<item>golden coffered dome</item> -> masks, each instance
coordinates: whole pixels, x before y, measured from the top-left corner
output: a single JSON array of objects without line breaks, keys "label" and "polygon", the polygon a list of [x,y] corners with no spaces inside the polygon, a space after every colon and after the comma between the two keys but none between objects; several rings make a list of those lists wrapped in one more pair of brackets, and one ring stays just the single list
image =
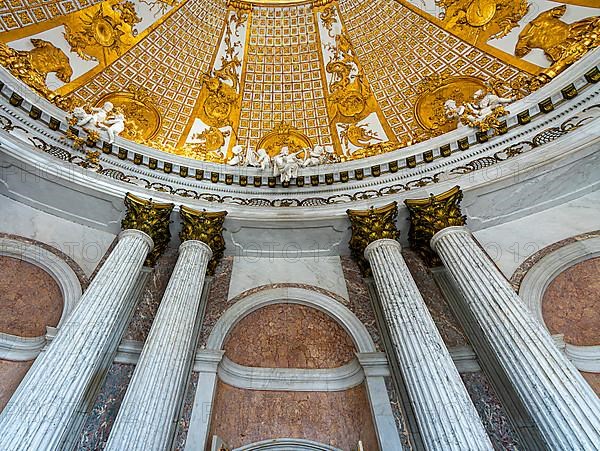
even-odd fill
[{"label": "golden coffered dome", "polygon": [[[474,103],[477,90],[512,99],[525,96],[539,83],[554,76],[597,43],[597,35],[573,56],[573,46],[598,28],[598,19],[585,0],[571,1],[569,7],[544,0],[335,0],[257,0],[253,1],[185,0],[103,1],[89,0],[76,2],[48,1],[41,7],[3,3],[3,62],[18,76],[47,97],[68,98],[81,105],[98,106],[108,101],[123,110],[127,125],[120,136],[164,150],[193,158],[224,163],[247,153],[245,149],[264,149],[271,158],[285,146],[307,159],[306,149],[323,148],[326,162],[360,158],[397,149],[454,129],[460,120],[449,113],[445,102],[452,99],[458,107]],[[17,63],[27,59],[26,69]]]}]

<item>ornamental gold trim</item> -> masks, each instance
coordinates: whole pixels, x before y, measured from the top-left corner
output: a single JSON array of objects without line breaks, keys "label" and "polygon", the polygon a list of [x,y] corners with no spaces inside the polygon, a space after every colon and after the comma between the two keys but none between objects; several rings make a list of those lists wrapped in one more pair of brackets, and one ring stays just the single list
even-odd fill
[{"label": "ornamental gold trim", "polygon": [[350,219],[352,234],[349,244],[352,256],[357,262],[364,276],[370,275],[370,267],[368,262],[364,256],[364,251],[369,244],[380,239],[387,239],[398,240],[400,233],[396,226],[396,220],[398,213],[397,201],[377,208],[372,207],[367,210],[354,210],[348,209],[347,214]]},{"label": "ornamental gold trim", "polygon": [[410,199],[406,199],[404,202],[409,211],[411,224],[409,235],[409,241],[412,248],[416,250],[426,263],[432,266],[438,266],[441,262],[429,244],[432,237],[438,232],[448,227],[455,226],[464,226],[466,223],[466,216],[462,215],[460,204],[463,194],[459,186],[455,186],[449,190],[437,195],[431,194],[428,198]]},{"label": "ornamental gold trim", "polygon": [[171,236],[169,228],[171,213],[175,205],[171,203],[160,203],[152,201],[152,199],[146,199],[127,193],[124,200],[127,210],[125,218],[121,222],[122,230],[133,229],[139,230],[149,235],[152,239],[154,243],[154,248],[149,254],[146,260],[145,265],[153,267],[160,256],[168,246]]},{"label": "ornamental gold trim", "polygon": [[213,254],[208,266],[207,270],[209,274],[213,275],[217,265],[224,253],[225,247],[225,241],[223,237],[224,221],[227,214],[227,211],[212,212],[195,210],[183,205],[180,208],[180,215],[182,219],[182,229],[179,235],[182,242],[189,240],[194,240],[201,241],[208,245],[211,249]]},{"label": "ornamental gold trim", "polygon": [[519,35],[515,50],[515,55],[521,58],[525,56],[534,48],[542,49],[547,59],[551,62],[551,67],[541,70],[541,75],[551,79],[562,72],[572,64],[581,58],[590,50],[600,45],[600,16],[589,17],[570,24],[560,20],[565,14],[567,9],[566,5],[561,5],[541,13],[523,28]]}]

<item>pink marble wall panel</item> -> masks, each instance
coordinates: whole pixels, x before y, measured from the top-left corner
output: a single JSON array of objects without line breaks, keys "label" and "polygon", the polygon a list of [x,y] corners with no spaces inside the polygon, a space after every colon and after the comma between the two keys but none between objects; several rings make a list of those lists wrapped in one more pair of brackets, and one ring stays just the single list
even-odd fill
[{"label": "pink marble wall panel", "polygon": [[62,294],[58,285],[52,277],[42,269],[30,263],[12,257],[0,256],[0,332],[26,337],[43,336],[46,332],[46,326],[56,326],[60,319],[63,307]]},{"label": "pink marble wall panel", "polygon": [[246,366],[276,368],[333,368],[341,366],[351,361],[355,356],[355,348],[351,339],[338,323],[328,315],[316,309],[296,304],[277,304],[264,307],[249,314],[238,323],[228,337],[224,346],[225,355],[234,362]]},{"label": "pink marble wall panel", "polygon": [[567,343],[580,346],[600,345],[600,258],[593,258],[575,265],[559,274],[550,284],[544,294],[542,302],[542,312],[545,323],[552,334],[564,334],[564,339]]},{"label": "pink marble wall panel", "polygon": [[364,449],[370,451],[378,450],[376,435],[371,417],[371,413],[364,386],[360,385],[349,390],[337,392],[291,392],[250,390],[238,389],[220,382],[218,384],[209,436],[218,435],[232,448],[262,440],[287,437],[312,440],[345,450],[355,450],[360,439],[363,443]]},{"label": "pink marble wall panel", "polygon": [[4,408],[22,380],[33,363],[33,361],[27,361],[19,362],[4,360],[0,360],[0,413]]}]

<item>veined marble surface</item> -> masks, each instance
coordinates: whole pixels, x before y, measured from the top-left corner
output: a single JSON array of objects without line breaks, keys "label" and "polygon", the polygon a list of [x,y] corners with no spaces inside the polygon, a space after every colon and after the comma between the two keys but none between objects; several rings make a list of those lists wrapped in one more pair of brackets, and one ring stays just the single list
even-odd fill
[{"label": "veined marble surface", "polygon": [[599,229],[600,222],[600,190],[562,204],[517,220],[474,232],[477,239],[505,276],[509,278],[520,265],[529,257],[550,244],[583,233]]},{"label": "veined marble surface", "polygon": [[339,256],[324,257],[320,256],[310,257],[297,257],[290,252],[288,258],[272,258],[234,257],[232,276],[229,288],[228,300],[247,290],[260,286],[278,283],[291,283],[313,285],[327,290],[348,299],[348,293]]},{"label": "veined marble surface", "polygon": [[87,276],[91,275],[113,241],[116,235],[78,224],[39,210],[0,194],[0,231],[40,241],[59,250],[74,260],[83,270]]}]

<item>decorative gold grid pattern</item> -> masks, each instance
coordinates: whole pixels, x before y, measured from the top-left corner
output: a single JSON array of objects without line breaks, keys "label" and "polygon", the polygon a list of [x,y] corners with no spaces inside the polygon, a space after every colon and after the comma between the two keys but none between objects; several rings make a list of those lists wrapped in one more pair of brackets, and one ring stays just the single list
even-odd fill
[{"label": "decorative gold grid pattern", "polygon": [[161,25],[111,65],[76,91],[75,95],[86,101],[93,101],[106,93],[124,90],[131,84],[145,88],[158,100],[157,105],[162,115],[162,133],[164,144],[176,145],[192,113],[201,88],[201,74],[209,71],[212,57],[217,48],[226,12],[225,3],[219,0],[190,0]]},{"label": "decorative gold grid pattern", "polygon": [[101,0],[2,0],[0,3],[0,31],[6,31],[43,22],[58,16],[72,13],[103,1]]},{"label": "decorative gold grid pattern", "polygon": [[239,142],[245,146],[249,139],[252,146],[256,146],[258,140],[273,129],[277,124],[283,121],[299,129],[315,144],[327,145],[332,143],[322,77],[317,36],[318,32],[310,5],[291,7],[255,7],[252,13],[251,28],[246,55],[245,77],[243,82],[241,113],[238,131]]},{"label": "decorative gold grid pattern", "polygon": [[339,4],[349,35],[381,109],[398,138],[412,138],[418,127],[413,111],[414,105],[419,95],[415,89],[425,77],[431,74],[448,71],[453,75],[467,75],[479,77],[488,81],[500,80],[509,82],[523,72],[464,42],[394,0],[340,0]]}]

